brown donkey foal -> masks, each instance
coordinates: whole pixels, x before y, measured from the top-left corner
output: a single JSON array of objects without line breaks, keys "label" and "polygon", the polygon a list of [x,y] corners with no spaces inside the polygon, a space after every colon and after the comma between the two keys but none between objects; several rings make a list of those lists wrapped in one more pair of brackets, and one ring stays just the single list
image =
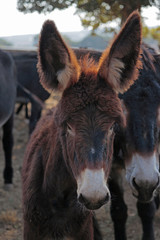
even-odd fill
[{"label": "brown donkey foal", "polygon": [[107,184],[107,180],[110,170],[112,158],[114,131],[114,124],[126,125],[120,102],[117,93],[126,91],[138,76],[139,54],[141,39],[141,27],[139,14],[135,11],[129,18],[119,34],[114,40],[110,48],[105,50],[99,62],[95,63],[92,59],[87,56],[78,61],[70,48],[65,44],[56,28],[55,24],[51,21],[46,21],[43,26],[41,33],[39,44],[39,51],[38,68],[42,85],[46,88],[55,89],[61,91],[62,95],[59,104],[40,120],[35,130],[32,135],[26,150],[22,173],[23,185],[24,236],[25,240],[59,239],[86,240],[101,239],[94,234],[94,225],[93,210],[97,209],[110,200],[110,194]]}]

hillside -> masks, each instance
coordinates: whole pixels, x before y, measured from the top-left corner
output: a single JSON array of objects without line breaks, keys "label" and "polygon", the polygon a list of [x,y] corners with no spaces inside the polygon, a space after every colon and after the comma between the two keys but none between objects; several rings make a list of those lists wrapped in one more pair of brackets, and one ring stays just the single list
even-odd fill
[{"label": "hillside", "polygon": [[[108,40],[110,37],[109,35],[104,37],[100,36],[101,35],[92,36],[90,31],[84,30],[83,31],[77,32],[65,32],[61,33],[65,40],[70,46],[75,47],[93,48],[96,49],[103,49],[107,46],[108,42]],[[38,44],[38,34],[32,34],[28,35],[23,35],[4,37],[0,38],[1,42],[4,42],[4,46],[5,48],[22,49],[35,49]],[[1,46],[2,48],[2,43]]]},{"label": "hillside", "polygon": [[[109,33],[103,34],[105,33],[97,32],[97,35],[91,35],[91,32],[86,30],[82,30],[84,31],[74,32],[63,32],[61,33],[66,42],[72,47],[92,48],[93,49],[102,50],[106,48],[113,37],[113,34]],[[1,37],[0,40],[0,47],[2,48],[32,50],[36,49],[38,44],[38,34],[31,34],[29,35],[22,35],[5,37]],[[150,38],[144,39],[144,41],[152,47],[153,47],[157,50],[159,50],[158,47],[158,43],[157,41]]]}]

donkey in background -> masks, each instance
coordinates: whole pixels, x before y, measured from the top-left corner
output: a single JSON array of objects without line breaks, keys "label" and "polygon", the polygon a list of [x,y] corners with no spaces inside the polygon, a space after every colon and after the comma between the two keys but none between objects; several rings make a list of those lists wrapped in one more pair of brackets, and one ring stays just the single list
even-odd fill
[{"label": "donkey in background", "polygon": [[[41,115],[42,107],[43,104],[45,100],[49,98],[50,94],[50,93],[45,90],[41,85],[39,81],[39,76],[38,74],[36,64],[37,66],[37,53],[35,52],[14,52],[16,51],[12,52],[13,58],[14,58],[17,71],[17,79],[18,83],[28,90],[29,90],[32,95],[34,94],[37,98],[42,104],[38,103],[38,101],[33,101],[25,94],[23,89],[18,85],[17,92],[17,103],[18,101],[22,103],[20,107],[22,107],[24,103],[26,106],[26,113],[28,110],[27,106],[28,102],[31,102],[31,113],[29,117],[29,133],[31,134],[35,127]],[[23,101],[25,102],[21,102],[21,98]]]},{"label": "donkey in background", "polygon": [[[140,75],[138,79],[128,91],[119,95],[124,113],[127,118],[127,123],[125,129],[119,128],[120,127],[115,128],[114,155],[114,159],[109,182],[111,193],[112,204],[111,205],[111,215],[114,223],[115,239],[118,240],[126,239],[125,225],[127,218],[127,208],[123,198],[123,178],[122,180],[123,171],[126,167],[126,173],[127,179],[131,185],[134,196],[138,198],[137,206],[139,215],[142,221],[143,233],[143,239],[154,240],[154,229],[153,224],[155,212],[159,206],[159,198],[158,194],[159,188],[159,121],[159,107],[160,59],[160,55],[147,45],[143,43],[141,46],[141,51],[143,67],[140,71]],[[94,60],[98,62],[102,52],[96,51],[90,51],[87,49],[75,49],[76,56],[80,57],[81,55],[88,54],[93,56]],[[130,159],[129,155],[136,155],[136,161],[132,160],[132,164],[130,168],[128,160]],[[135,153],[133,149],[136,149],[133,144],[139,145],[139,154]],[[140,188],[136,183],[137,179],[141,184]],[[147,171],[147,163],[149,167],[149,171]],[[151,149],[154,151],[151,153]],[[131,115],[129,119],[129,114]]]},{"label": "donkey in background", "polygon": [[118,93],[122,93],[127,90],[137,77],[140,65],[139,56],[141,40],[141,28],[140,17],[138,13],[134,12],[128,19],[124,26],[109,48],[104,51],[98,64],[92,59],[87,56],[78,61],[72,50],[68,47],[62,39],[53,22],[48,20],[44,24],[41,33],[39,44],[39,53],[38,68],[42,85],[46,88],[58,90],[62,93],[61,99],[56,107],[48,112],[39,122],[29,141],[26,151],[22,171],[23,193],[24,231],[24,240],[61,239],[87,240],[102,239],[96,235],[93,227],[94,221],[92,210],[98,209],[110,200],[110,193],[107,185],[107,181],[109,174],[112,161],[114,133],[114,128],[115,124],[125,127],[125,117],[122,110],[120,101],[118,97]]},{"label": "donkey in background", "polygon": [[155,213],[159,203],[158,194],[156,197],[157,192],[160,187],[159,158],[160,130],[160,56],[151,48],[143,44],[141,47],[142,51],[142,57],[143,69],[141,69],[139,77],[127,92],[120,95],[127,121],[125,130],[121,128],[116,132],[114,148],[114,159],[110,182],[109,184],[111,193],[113,195],[111,207],[111,215],[114,223],[115,235],[116,240],[127,240],[125,229],[125,226],[127,218],[127,207],[124,201],[123,194],[123,188],[121,178],[121,171],[125,166],[126,172],[126,177],[131,187],[133,194],[137,199],[137,204],[138,214],[141,220],[143,229],[143,233],[142,240],[155,240],[153,224]]},{"label": "donkey in background", "polygon": [[[159,138],[160,112],[159,108],[160,86],[160,55],[147,45],[143,43],[141,46],[141,51],[143,68],[141,69],[139,78],[129,90],[123,94],[119,95],[124,113],[127,119],[127,123],[125,129],[119,128],[115,128],[114,155],[114,159],[109,182],[109,188],[111,192],[111,198],[112,202],[111,207],[111,215],[114,223],[115,237],[116,240],[123,240],[127,239],[125,228],[127,217],[127,207],[124,201],[123,194],[123,181],[122,177],[123,173],[123,169],[126,169],[126,177],[131,186],[134,196],[138,198],[137,207],[139,216],[142,222],[143,234],[143,240],[154,240],[154,225],[153,227],[155,213],[159,205],[159,198],[158,193],[160,185],[159,178]],[[75,51],[78,58],[80,55],[89,54],[94,57],[94,61],[98,61],[101,56],[101,52],[97,51],[90,51],[86,49],[80,49]],[[136,183],[139,182],[140,186]]]},{"label": "donkey in background", "polygon": [[13,126],[14,110],[16,95],[16,74],[14,61],[11,55],[1,50],[0,51],[0,125],[3,129],[3,135],[2,139],[4,152],[5,156],[5,168],[3,173],[5,186],[6,188],[10,188],[10,186],[12,183],[13,173],[12,164],[12,160],[13,138],[13,132],[12,134]]}]

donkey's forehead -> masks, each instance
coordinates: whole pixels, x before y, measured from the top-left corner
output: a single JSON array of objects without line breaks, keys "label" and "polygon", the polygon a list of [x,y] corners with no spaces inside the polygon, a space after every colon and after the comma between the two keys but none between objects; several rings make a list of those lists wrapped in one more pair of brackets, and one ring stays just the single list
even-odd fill
[{"label": "donkey's forehead", "polygon": [[61,122],[61,123],[68,119],[72,114],[86,108],[89,105],[94,104],[100,110],[104,112],[106,112],[107,115],[112,118],[112,119],[117,117],[122,114],[122,111],[120,101],[116,94],[103,80],[104,79],[100,79],[95,75],[91,74],[89,75],[85,75],[82,73],[80,78],[79,81],[65,90],[59,103],[57,107],[57,120]]}]

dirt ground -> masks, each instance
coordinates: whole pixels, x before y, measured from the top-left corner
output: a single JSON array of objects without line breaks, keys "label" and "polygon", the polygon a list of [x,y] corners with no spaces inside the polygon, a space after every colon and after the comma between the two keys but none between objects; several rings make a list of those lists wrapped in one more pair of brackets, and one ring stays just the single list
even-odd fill
[{"label": "dirt ground", "polygon": [[[27,143],[28,137],[28,124],[24,118],[24,112],[22,111],[19,115],[15,115],[15,119],[14,134],[15,141],[13,155],[14,177],[14,181],[13,188],[9,191],[4,190],[3,180],[2,175],[2,171],[4,167],[4,159],[1,141],[0,142],[0,240],[22,240],[22,219],[21,196],[21,169],[23,160],[24,152]],[[128,205],[128,211],[127,232],[128,240],[140,240],[142,231],[140,221],[137,215],[136,205],[136,201],[131,194],[127,184],[125,184],[125,198]],[[104,239],[105,240],[114,240],[113,232],[113,228],[112,223],[109,212],[109,204],[96,211],[97,218],[98,218]],[[160,210],[156,212],[155,223],[155,232],[156,240],[160,240]],[[2,133],[1,131],[0,138],[2,138]]]}]

